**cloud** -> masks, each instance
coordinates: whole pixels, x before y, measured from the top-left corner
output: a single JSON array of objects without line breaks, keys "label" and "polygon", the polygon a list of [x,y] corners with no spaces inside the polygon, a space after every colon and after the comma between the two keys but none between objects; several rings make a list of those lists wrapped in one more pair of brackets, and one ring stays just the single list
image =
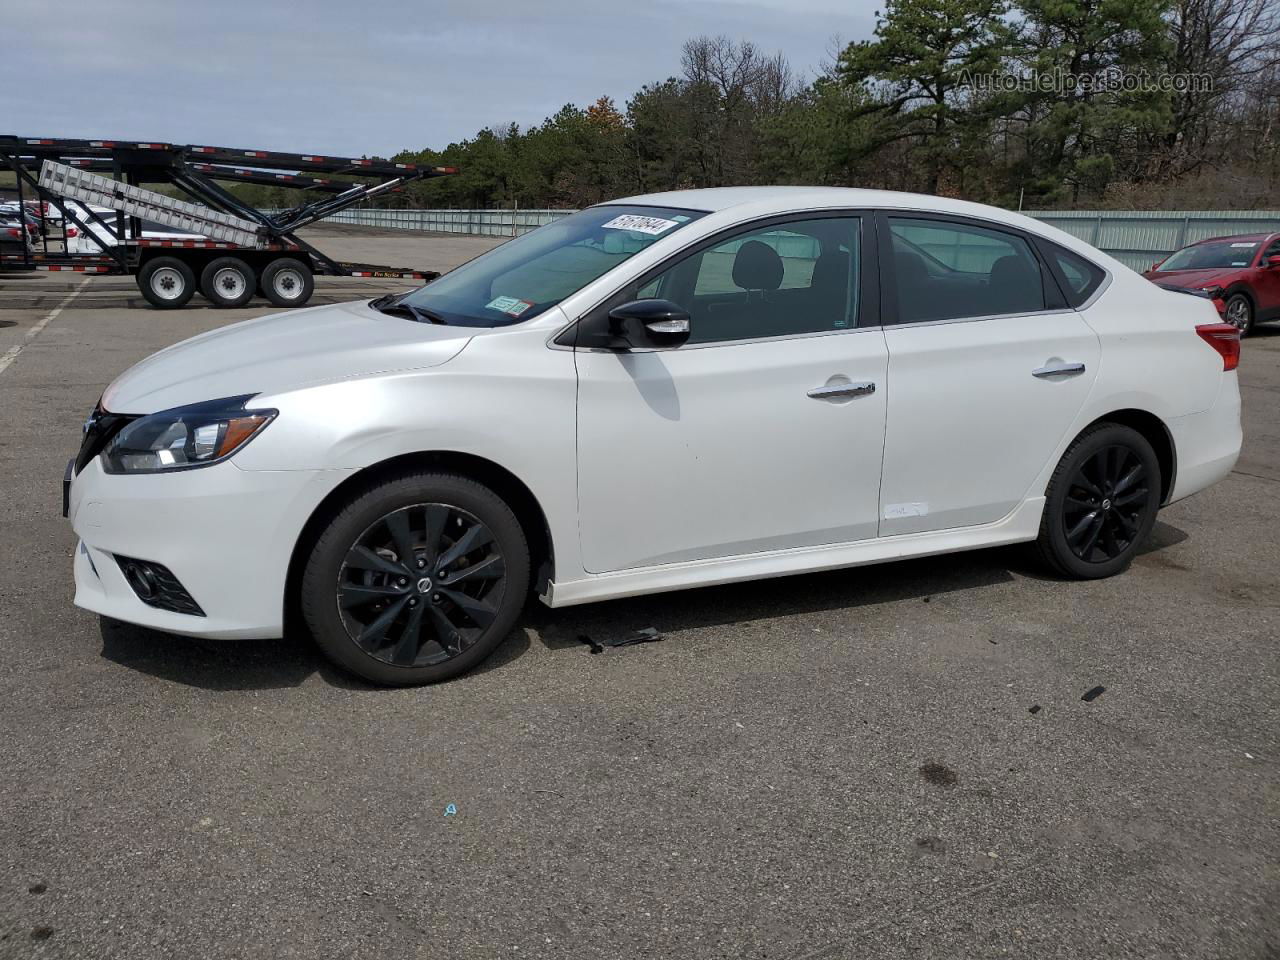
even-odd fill
[{"label": "cloud", "polygon": [[796,70],[810,74],[826,56],[833,34],[852,39],[870,35],[874,3],[798,0],[784,4],[752,0],[534,0],[441,0],[429,3],[400,0],[281,2],[277,0],[60,0],[52,17],[47,0],[6,0],[6,35],[25,38],[0,57],[0,82],[8,93],[4,132],[48,136],[104,136],[333,153],[392,153],[400,149],[443,146],[498,121],[536,124],[568,102],[585,105],[604,94],[621,104],[642,85],[678,73],[681,42],[697,34],[723,34],[785,53]]}]

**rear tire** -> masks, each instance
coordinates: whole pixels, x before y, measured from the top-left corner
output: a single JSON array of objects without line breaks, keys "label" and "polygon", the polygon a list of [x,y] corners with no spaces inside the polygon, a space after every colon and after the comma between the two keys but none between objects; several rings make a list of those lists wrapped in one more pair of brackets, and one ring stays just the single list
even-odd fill
[{"label": "rear tire", "polygon": [[243,306],[252,298],[256,285],[256,280],[253,270],[241,259],[234,257],[221,257],[211,261],[202,271],[200,287],[203,295],[217,307],[234,308]]},{"label": "rear tire", "polygon": [[285,308],[302,307],[310,298],[314,289],[314,281],[312,273],[303,263],[296,259],[287,257],[274,260],[262,271],[259,285],[261,294],[274,305]]},{"label": "rear tire", "polygon": [[176,309],[186,305],[195,293],[196,283],[194,272],[188,264],[174,257],[157,257],[147,261],[138,272],[136,282],[144,297],[157,309]]},{"label": "rear tire", "polygon": [[522,527],[509,506],[491,490],[466,477],[446,473],[410,472],[358,491],[328,522],[305,565],[300,590],[301,612],[321,650],[336,664],[374,683],[400,687],[447,680],[477,666],[503,642],[521,611],[529,586],[529,551]]},{"label": "rear tire", "polygon": [[1113,423],[1101,423],[1083,432],[1066,450],[1049,483],[1037,546],[1041,559],[1058,574],[1075,579],[1107,578],[1127,568],[1148,536],[1156,520],[1161,494],[1161,478],[1158,460],[1149,442],[1133,428]]}]

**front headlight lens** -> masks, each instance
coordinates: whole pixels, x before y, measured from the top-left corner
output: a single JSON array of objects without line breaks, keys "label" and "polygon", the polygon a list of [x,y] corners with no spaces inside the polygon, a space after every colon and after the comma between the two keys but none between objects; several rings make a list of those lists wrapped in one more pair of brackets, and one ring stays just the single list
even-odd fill
[{"label": "front headlight lens", "polygon": [[205,466],[225,460],[260,432],[279,412],[273,409],[247,409],[247,403],[254,395],[245,395],[162,411],[136,420],[124,428],[108,443],[102,454],[103,469],[110,474],[154,473]]}]

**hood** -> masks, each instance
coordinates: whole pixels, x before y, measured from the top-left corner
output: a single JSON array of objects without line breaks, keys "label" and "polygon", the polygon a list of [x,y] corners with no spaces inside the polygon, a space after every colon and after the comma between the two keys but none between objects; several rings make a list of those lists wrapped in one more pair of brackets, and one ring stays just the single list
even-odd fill
[{"label": "hood", "polygon": [[1189,289],[1198,289],[1218,285],[1226,286],[1236,278],[1243,268],[1211,268],[1167,271],[1148,271],[1142,275],[1152,282],[1171,285]]},{"label": "hood", "polygon": [[296,310],[236,323],[172,345],[133,366],[109,386],[103,396],[103,408],[114,413],[146,414],[182,405],[244,394],[277,393],[306,386],[375,374],[437,366],[457,355],[477,330],[416,322],[407,318],[383,314],[368,307],[365,301]]}]

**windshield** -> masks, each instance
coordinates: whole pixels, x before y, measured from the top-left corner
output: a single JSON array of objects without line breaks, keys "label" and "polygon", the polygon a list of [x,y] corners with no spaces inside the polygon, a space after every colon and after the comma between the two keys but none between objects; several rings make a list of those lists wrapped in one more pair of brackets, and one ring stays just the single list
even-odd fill
[{"label": "windshield", "polygon": [[515,323],[534,318],[648,246],[702,216],[704,212],[651,206],[611,205],[591,208],[544,226],[508,242],[442,276],[398,301],[448,324],[489,327]]},{"label": "windshield", "polygon": [[1241,268],[1249,266],[1261,241],[1222,241],[1217,242],[1197,244],[1175,252],[1157,268],[1158,272],[1195,269]]}]

